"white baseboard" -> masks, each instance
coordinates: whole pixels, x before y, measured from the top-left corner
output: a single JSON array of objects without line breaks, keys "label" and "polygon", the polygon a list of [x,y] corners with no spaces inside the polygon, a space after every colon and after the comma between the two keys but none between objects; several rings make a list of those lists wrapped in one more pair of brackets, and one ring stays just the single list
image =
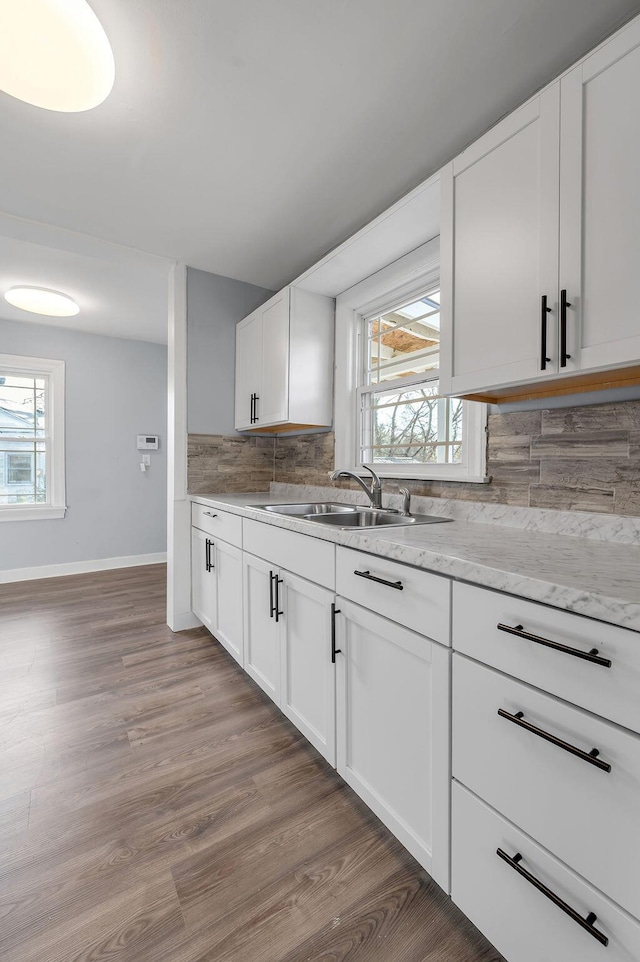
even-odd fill
[{"label": "white baseboard", "polygon": [[159,552],[150,554],[109,558],[86,561],[36,566],[17,569],[0,570],[0,584],[78,574],[106,570],[129,567],[163,563],[167,561],[167,552]]}]

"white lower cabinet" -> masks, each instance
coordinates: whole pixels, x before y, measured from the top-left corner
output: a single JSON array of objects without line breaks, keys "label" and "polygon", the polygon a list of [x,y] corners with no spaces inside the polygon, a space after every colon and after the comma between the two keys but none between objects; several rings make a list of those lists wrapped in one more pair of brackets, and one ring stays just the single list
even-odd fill
[{"label": "white lower cabinet", "polygon": [[215,540],[213,549],[216,578],[217,615],[214,627],[214,635],[236,660],[243,666],[242,550],[223,541]]},{"label": "white lower cabinet", "polygon": [[211,563],[211,551],[212,541],[205,532],[193,527],[191,541],[191,572],[192,610],[208,629],[213,633],[216,618],[217,596],[216,572]]},{"label": "white lower cabinet", "polygon": [[510,962],[636,962],[640,957],[640,924],[542,847],[455,781],[452,796],[452,899]]},{"label": "white lower cabinet", "polygon": [[331,633],[333,592],[284,571],[279,595],[282,614],[278,616],[281,629],[281,709],[331,765],[335,765],[335,702],[336,680],[335,665],[332,659]]},{"label": "white lower cabinet", "polygon": [[339,596],[337,603],[336,635],[337,657],[337,771],[444,889],[449,891],[449,775],[450,650]]},{"label": "white lower cabinet", "polygon": [[331,628],[333,592],[307,581],[245,552],[244,557],[245,651],[245,669],[312,744],[331,764],[335,765],[335,669],[331,655]]},{"label": "white lower cabinet", "polygon": [[244,668],[253,679],[272,699],[276,704],[280,705],[280,641],[279,622],[276,618],[275,594],[278,584],[273,584],[279,570],[266,561],[244,552],[243,557],[244,631]]},{"label": "white lower cabinet", "polygon": [[640,794],[640,737],[455,653],[454,657],[453,776],[552,852],[633,915],[640,918],[640,815],[638,801]]},{"label": "white lower cabinet", "polygon": [[[208,629],[239,663],[243,665],[242,580],[242,552],[240,548],[211,536],[210,531],[193,525],[191,529],[192,556],[191,561],[192,610]],[[194,504],[194,519],[208,527],[211,522],[202,514],[203,506]],[[197,508],[199,513],[196,519],[195,512]]]}]

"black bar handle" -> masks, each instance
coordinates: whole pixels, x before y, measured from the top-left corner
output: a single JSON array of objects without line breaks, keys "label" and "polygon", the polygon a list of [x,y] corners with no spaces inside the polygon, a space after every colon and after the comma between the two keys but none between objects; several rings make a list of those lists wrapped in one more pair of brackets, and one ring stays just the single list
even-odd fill
[{"label": "black bar handle", "polygon": [[283,579],[279,577],[277,572],[274,577],[275,591],[275,620],[277,624],[280,617],[284,616],[284,612],[280,609],[280,600],[279,585],[283,583]]},{"label": "black bar handle", "polygon": [[270,618],[274,617],[275,610],[274,599],[274,578],[277,577],[270,569],[269,576],[269,583],[270,605]]},{"label": "black bar handle", "polygon": [[253,392],[250,396],[250,423],[253,424],[255,420],[254,411],[255,394]]},{"label": "black bar handle", "polygon": [[257,404],[259,397],[256,392],[251,395],[251,416],[250,420],[252,424],[258,422],[259,419],[257,411]]},{"label": "black bar handle", "polygon": [[211,559],[211,549],[214,544],[214,542],[207,538],[205,544],[205,551],[206,571],[209,572],[215,567]]},{"label": "black bar handle", "polygon": [[516,636],[570,655],[597,665],[611,669],[612,661],[599,655],[597,648],[593,648],[589,652],[585,652],[567,645],[525,631],[522,625],[518,625],[514,627],[505,624],[499,623],[497,629]]},{"label": "black bar handle", "polygon": [[341,613],[339,608],[337,610],[335,603],[331,603],[331,660],[332,664],[336,664],[336,654],[341,653],[341,649],[336,649],[336,615]]},{"label": "black bar handle", "polygon": [[567,308],[573,306],[567,299],[567,290],[561,290],[560,307],[560,363],[561,367],[565,367],[568,359],[572,356],[567,353]]},{"label": "black bar handle", "polygon": [[385,585],[398,590],[403,590],[403,584],[400,580],[396,582],[392,582],[378,577],[371,574],[370,571],[362,571],[354,570],[355,575],[380,584]]},{"label": "black bar handle", "polygon": [[495,853],[535,888],[551,901],[606,948],[608,944],[608,937],[594,927],[593,923],[598,919],[594,912],[590,912],[585,919],[572,907],[521,865],[522,855],[518,852],[512,857],[499,847]]},{"label": "black bar handle", "polygon": [[498,709],[498,715],[543,739],[607,773],[611,773],[611,765],[599,758],[599,750],[594,748],[587,752],[532,724],[523,719],[524,713],[520,711],[514,714],[509,713],[503,709]]},{"label": "black bar handle", "polygon": [[551,312],[551,308],[547,306],[547,294],[541,296],[541,369],[542,371],[546,370],[546,364],[552,360],[547,355],[547,313]]}]

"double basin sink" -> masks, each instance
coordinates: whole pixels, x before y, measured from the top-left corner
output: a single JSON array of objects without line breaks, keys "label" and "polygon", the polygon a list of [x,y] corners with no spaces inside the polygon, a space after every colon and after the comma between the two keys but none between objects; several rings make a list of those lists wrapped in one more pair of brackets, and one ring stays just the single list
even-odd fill
[{"label": "double basin sink", "polygon": [[382,509],[329,502],[313,502],[311,503],[261,504],[247,506],[261,509],[274,514],[289,516],[342,529],[391,527],[444,522],[453,520],[437,516],[421,515],[403,515],[399,512],[391,509]]}]

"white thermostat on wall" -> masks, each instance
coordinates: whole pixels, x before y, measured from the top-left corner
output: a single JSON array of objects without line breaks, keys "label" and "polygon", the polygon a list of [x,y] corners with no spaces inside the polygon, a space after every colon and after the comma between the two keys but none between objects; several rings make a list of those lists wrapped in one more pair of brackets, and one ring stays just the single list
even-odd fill
[{"label": "white thermostat on wall", "polygon": [[159,446],[159,436],[155,435],[137,435],[137,450],[158,450]]}]

